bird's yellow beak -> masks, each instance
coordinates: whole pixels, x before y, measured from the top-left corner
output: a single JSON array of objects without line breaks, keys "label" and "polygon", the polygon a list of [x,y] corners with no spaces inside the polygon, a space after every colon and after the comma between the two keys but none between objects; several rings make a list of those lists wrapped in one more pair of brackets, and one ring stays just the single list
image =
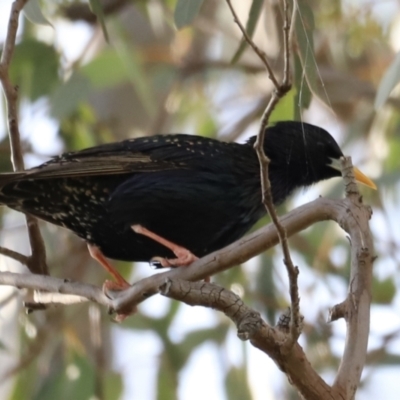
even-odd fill
[{"label": "bird's yellow beak", "polygon": [[[356,181],[369,187],[377,191],[377,187],[375,183],[358,169],[358,168],[354,167],[353,170]],[[339,171],[341,171],[341,165],[340,160],[331,158],[331,164],[329,164],[329,166]]]},{"label": "bird's yellow beak", "polygon": [[358,169],[359,168],[354,167],[354,174],[356,181],[369,187],[375,190],[377,190],[377,187],[375,183]]}]

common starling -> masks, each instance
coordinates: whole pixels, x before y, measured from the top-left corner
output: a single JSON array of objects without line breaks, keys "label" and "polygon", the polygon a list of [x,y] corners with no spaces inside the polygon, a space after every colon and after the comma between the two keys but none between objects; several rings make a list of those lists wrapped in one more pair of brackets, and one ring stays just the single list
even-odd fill
[{"label": "common starling", "polygon": [[[200,257],[230,244],[246,233],[266,212],[261,200],[259,162],[253,146],[256,138],[252,137],[245,144],[227,143],[204,137],[180,134],[137,138],[98,146],[75,152],[66,153],[30,170],[0,175],[0,203],[14,209],[71,230],[88,243],[91,255],[110,271],[122,287],[127,284],[104,257],[128,261],[144,261],[157,260],[163,266],[176,266],[190,263],[196,256]],[[306,187],[323,180],[340,176],[338,162],[343,153],[331,135],[321,128],[305,123],[284,121],[266,129],[264,151],[270,159],[269,175],[274,203],[279,205],[297,188]],[[358,181],[375,188],[374,183],[356,168],[355,175]]]}]

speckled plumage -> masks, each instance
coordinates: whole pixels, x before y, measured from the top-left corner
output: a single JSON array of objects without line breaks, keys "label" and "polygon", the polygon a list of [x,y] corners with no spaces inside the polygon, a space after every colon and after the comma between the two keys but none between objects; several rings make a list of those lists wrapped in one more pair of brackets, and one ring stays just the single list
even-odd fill
[{"label": "speckled plumage", "polygon": [[[139,138],[99,146],[76,152],[66,153],[28,171],[0,175],[0,203],[71,230],[86,241],[99,247],[106,257],[130,261],[148,261],[155,256],[171,258],[173,253],[147,237],[137,234],[130,229],[131,224],[139,224],[165,238],[186,248],[199,257],[218,249],[238,239],[266,213],[261,203],[258,160],[253,147],[254,137],[244,144],[226,143],[207,138],[180,134]],[[266,130],[265,151],[271,160],[270,173],[274,203],[280,203],[298,187],[308,186],[321,180],[340,175],[338,171],[329,167],[330,159],[342,157],[342,152],[332,137],[325,131],[312,125],[293,122],[282,122]]]}]

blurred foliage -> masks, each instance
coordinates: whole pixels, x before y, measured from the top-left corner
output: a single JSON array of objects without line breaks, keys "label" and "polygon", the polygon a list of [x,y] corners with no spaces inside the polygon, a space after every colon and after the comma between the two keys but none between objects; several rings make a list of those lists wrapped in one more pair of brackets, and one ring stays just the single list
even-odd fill
[{"label": "blurred foliage", "polygon": [[[19,88],[22,130],[27,162],[40,162],[61,144],[64,150],[74,150],[106,142],[156,133],[184,132],[229,140],[243,140],[256,133],[260,117],[272,90],[263,66],[249,47],[245,45],[225,1],[201,0],[91,0],[91,10],[85,1],[31,0],[18,40],[11,68],[11,79]],[[379,193],[362,190],[366,201],[373,205],[375,215],[371,222],[375,239],[377,259],[373,287],[372,330],[379,340],[374,340],[368,360],[371,366],[362,383],[366,387],[383,365],[399,366],[398,323],[382,329],[377,315],[384,309],[389,319],[395,315],[394,306],[399,303],[398,272],[400,236],[398,225],[400,130],[398,81],[400,5],[390,1],[391,12],[382,10],[377,2],[360,2],[299,0],[294,31],[293,88],[275,109],[270,122],[286,119],[304,119],[330,129],[352,159],[378,182]],[[1,399],[120,399],[128,382],[144,369],[152,371],[147,383],[153,387],[154,397],[161,400],[181,398],[179,388],[192,355],[206,343],[212,344],[219,362],[198,378],[199,386],[193,392],[206,388],[209,375],[220,371],[222,389],[228,399],[250,399],[255,394],[250,380],[251,360],[249,346],[230,339],[233,325],[222,315],[209,310],[210,322],[187,327],[201,310],[158,298],[152,303],[154,310],[141,305],[139,314],[126,320],[119,329],[124,332],[149,334],[161,348],[152,362],[142,359],[128,359],[123,369],[113,362],[121,344],[104,309],[94,324],[88,305],[78,305],[58,311],[37,312],[23,319],[16,311],[11,317],[20,333],[1,341],[0,357],[8,355],[8,362],[1,361],[0,374],[12,387],[0,386]],[[289,240],[295,260],[299,266],[301,302],[305,323],[302,344],[316,369],[328,376],[337,368],[345,333],[340,323],[326,324],[328,308],[344,299],[349,279],[350,245],[343,232],[334,223],[319,223]],[[261,312],[268,322],[274,324],[288,305],[287,277],[279,248],[275,248],[243,266],[231,269],[212,279],[238,292],[248,305]],[[43,223],[41,227],[48,249],[48,262],[54,275],[101,285],[106,276],[89,257],[84,244],[67,232]],[[276,2],[254,0],[250,2],[232,1],[238,16],[259,47],[265,51],[278,75],[282,68],[282,11]],[[24,229],[15,212],[1,210],[1,244],[24,251]],[[339,198],[344,192],[338,180],[312,188],[302,200],[298,197],[279,209],[280,213],[321,194]],[[285,382],[278,384],[267,376],[260,385],[273,391],[275,398],[297,398]],[[118,263],[125,276],[133,281],[152,274],[153,270],[126,263]],[[10,170],[8,144],[5,138],[0,142],[0,171]],[[36,121],[44,116],[56,127],[51,141]],[[142,343],[132,342],[131,346],[139,350]],[[101,346],[96,345],[99,330],[101,334]],[[138,391],[134,399],[146,400]],[[264,364],[251,369],[265,370]]]}]

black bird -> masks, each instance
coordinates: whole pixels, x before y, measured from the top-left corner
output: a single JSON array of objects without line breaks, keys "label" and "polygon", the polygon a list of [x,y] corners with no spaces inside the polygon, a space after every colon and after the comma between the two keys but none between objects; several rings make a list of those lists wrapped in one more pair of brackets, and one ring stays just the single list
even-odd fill
[{"label": "black bird", "polygon": [[[30,170],[0,175],[0,203],[9,207],[71,230],[87,242],[92,255],[113,274],[120,286],[126,286],[125,282],[104,257],[128,261],[149,261],[156,258],[164,267],[189,264],[196,256],[200,257],[226,246],[244,235],[266,212],[261,202],[259,163],[254,148],[255,136],[243,144],[227,143],[204,137],[176,134],[137,138],[98,146],[75,152],[66,153]],[[274,203],[279,205],[297,188],[306,187],[323,180],[340,176],[338,162],[343,153],[329,133],[321,128],[305,123],[284,121],[266,129],[265,152],[271,161],[269,172]],[[375,184],[355,168],[356,180],[374,188]]]}]

